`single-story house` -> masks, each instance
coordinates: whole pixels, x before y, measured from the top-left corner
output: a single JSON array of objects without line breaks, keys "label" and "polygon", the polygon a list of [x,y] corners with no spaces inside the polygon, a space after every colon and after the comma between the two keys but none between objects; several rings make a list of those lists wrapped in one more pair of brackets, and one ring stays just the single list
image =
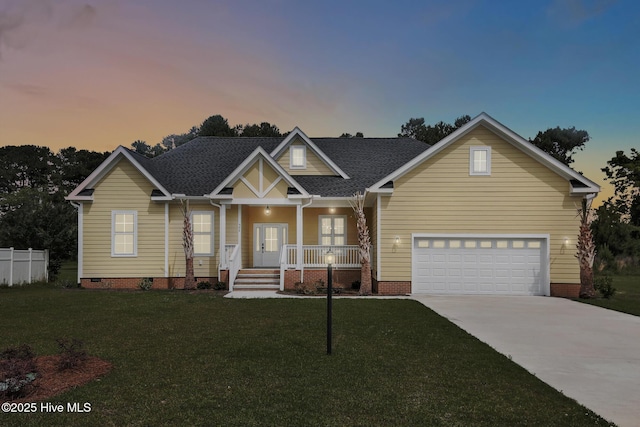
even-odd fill
[{"label": "single-story house", "polygon": [[183,287],[185,271],[181,204],[189,200],[194,241],[196,280],[225,281],[230,290],[255,287],[293,288],[295,283],[326,279],[325,253],[330,249],[336,254],[334,279],[348,286],[360,277],[355,216],[348,202],[357,191],[365,194],[367,223],[371,234],[371,270],[374,293],[383,294],[433,293],[576,296],[579,288],[579,266],[574,254],[579,224],[576,212],[582,198],[595,196],[601,189],[597,184],[546,154],[484,112],[433,146],[408,138],[310,138],[298,127],[284,137],[199,137],[158,157],[148,158],[120,146],[67,198],[78,210],[78,281],[85,287],[136,287],[143,278],[153,279],[154,288]]}]

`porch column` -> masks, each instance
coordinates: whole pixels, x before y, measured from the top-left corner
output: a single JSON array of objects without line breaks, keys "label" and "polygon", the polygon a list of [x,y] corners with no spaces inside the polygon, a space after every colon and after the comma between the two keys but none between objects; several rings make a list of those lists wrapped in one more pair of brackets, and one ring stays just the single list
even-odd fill
[{"label": "porch column", "polygon": [[302,205],[298,204],[296,207],[296,235],[297,233],[296,245],[297,269],[303,271],[303,222]]},{"label": "porch column", "polygon": [[220,214],[220,231],[219,236],[220,252],[219,250],[220,256],[220,263],[221,269],[227,269],[228,267],[226,264],[227,259],[226,254],[226,213],[227,205],[221,205],[219,210]]}]

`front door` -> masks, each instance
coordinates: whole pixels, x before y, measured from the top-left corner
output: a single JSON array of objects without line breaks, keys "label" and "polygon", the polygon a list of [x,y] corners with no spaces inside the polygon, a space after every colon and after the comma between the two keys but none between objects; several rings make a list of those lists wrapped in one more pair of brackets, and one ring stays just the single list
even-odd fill
[{"label": "front door", "polygon": [[270,223],[268,224],[254,224],[253,263],[254,267],[277,267],[280,263],[280,255],[282,247],[287,241],[287,224],[278,224]]}]

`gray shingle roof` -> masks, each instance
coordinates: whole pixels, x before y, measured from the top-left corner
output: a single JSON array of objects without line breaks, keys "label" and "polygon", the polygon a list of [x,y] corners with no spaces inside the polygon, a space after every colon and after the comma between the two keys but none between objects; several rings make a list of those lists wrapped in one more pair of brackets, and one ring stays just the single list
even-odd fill
[{"label": "gray shingle roof", "polygon": [[[170,193],[194,196],[202,196],[211,192],[226,178],[259,146],[270,153],[283,141],[284,137],[274,138],[251,138],[199,137],[162,155],[151,159],[132,152],[139,163]],[[297,175],[293,177],[308,193],[325,197],[349,197],[357,191],[362,191],[405,164],[428,148],[428,145],[410,138],[310,138],[316,145],[351,178],[347,180],[337,176],[313,176]]]}]

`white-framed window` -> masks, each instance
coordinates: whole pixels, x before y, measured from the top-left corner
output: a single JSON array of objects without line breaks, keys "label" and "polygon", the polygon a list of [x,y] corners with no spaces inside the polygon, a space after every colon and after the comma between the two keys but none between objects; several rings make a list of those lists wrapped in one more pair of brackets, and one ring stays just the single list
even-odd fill
[{"label": "white-framed window", "polygon": [[292,145],[290,148],[290,169],[306,169],[306,147],[302,145]]},{"label": "white-framed window", "polygon": [[112,237],[111,246],[111,257],[137,257],[137,211],[112,211],[112,222],[111,233]]},{"label": "white-framed window", "polygon": [[319,217],[319,244],[324,245],[338,246],[347,244],[346,216],[338,215],[323,215]]},{"label": "white-framed window", "polygon": [[193,247],[195,256],[212,256],[214,253],[214,213],[210,211],[192,211],[191,216],[191,222],[193,233]]},{"label": "white-framed window", "polygon": [[470,147],[470,175],[491,175],[491,147],[486,146],[478,147]]}]

